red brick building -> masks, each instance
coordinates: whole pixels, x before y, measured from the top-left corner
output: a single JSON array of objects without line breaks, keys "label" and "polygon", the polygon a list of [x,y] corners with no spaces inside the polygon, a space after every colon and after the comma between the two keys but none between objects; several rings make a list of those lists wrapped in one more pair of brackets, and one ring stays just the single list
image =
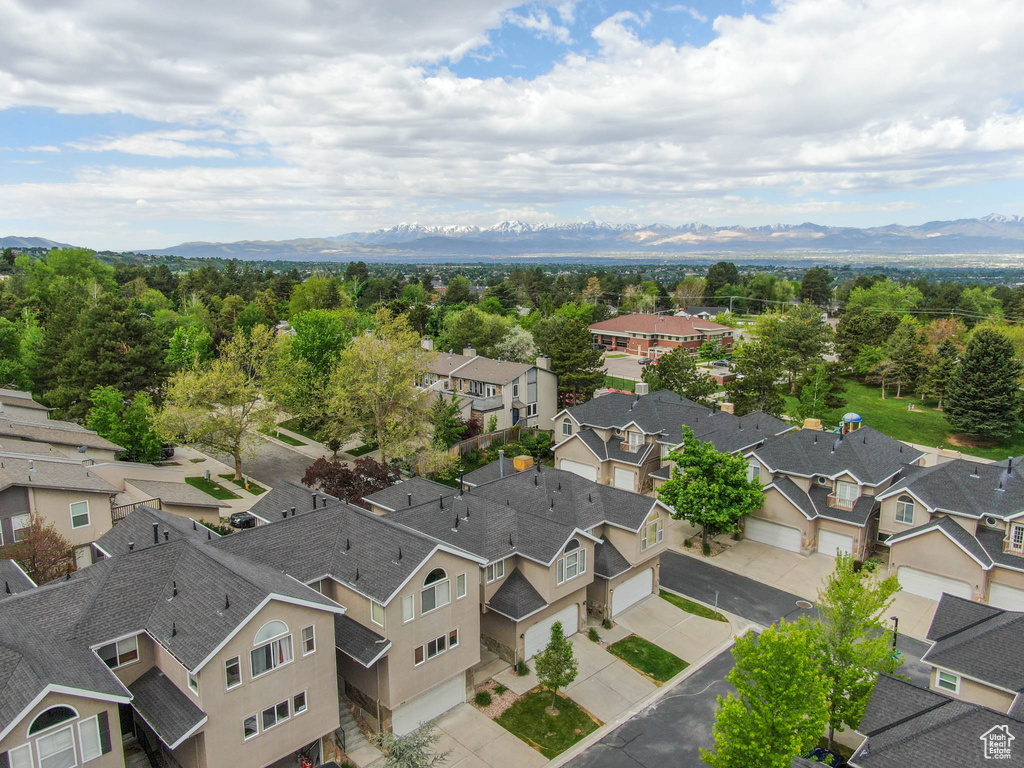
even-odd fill
[{"label": "red brick building", "polygon": [[727,353],[731,351],[735,330],[724,325],[694,317],[678,317],[670,315],[632,314],[617,317],[590,325],[594,343],[603,345],[611,350],[657,358],[675,347],[685,347],[695,355],[700,346],[707,341],[720,342]]}]

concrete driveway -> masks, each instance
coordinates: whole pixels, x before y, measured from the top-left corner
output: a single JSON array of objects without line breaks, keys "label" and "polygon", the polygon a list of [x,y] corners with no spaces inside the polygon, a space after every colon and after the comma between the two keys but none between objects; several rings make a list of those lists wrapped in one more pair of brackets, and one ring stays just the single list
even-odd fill
[{"label": "concrete driveway", "polygon": [[440,738],[436,746],[438,752],[452,750],[444,765],[454,768],[539,768],[548,762],[545,757],[486,716],[470,704],[461,704],[434,722],[434,726],[440,733]]},{"label": "concrete driveway", "polygon": [[[639,361],[640,357],[631,355],[626,357],[605,357],[604,360],[605,369],[608,375],[639,381],[641,378],[643,367],[639,365]],[[612,353],[613,355],[623,353]]]},{"label": "concrete driveway", "polygon": [[623,661],[580,633],[571,638],[579,668],[579,672],[576,680],[564,692],[581,706],[603,722],[611,722],[638,702],[657,689],[658,685],[632,668]]},{"label": "concrete driveway", "polygon": [[658,595],[652,595],[631,608],[616,619],[617,623],[631,632],[663,648],[691,664],[695,663],[730,638],[735,630],[731,623],[707,619],[683,611]]}]

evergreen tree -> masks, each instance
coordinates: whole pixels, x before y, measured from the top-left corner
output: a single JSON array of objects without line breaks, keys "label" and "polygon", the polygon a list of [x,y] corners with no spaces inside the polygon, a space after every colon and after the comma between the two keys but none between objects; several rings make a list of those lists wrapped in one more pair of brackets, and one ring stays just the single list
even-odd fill
[{"label": "evergreen tree", "polygon": [[796,414],[799,419],[817,418],[826,423],[832,423],[837,411],[846,406],[845,384],[840,374],[838,363],[821,363],[802,382]]},{"label": "evergreen tree", "polygon": [[912,320],[907,318],[898,325],[890,338],[887,351],[893,366],[892,378],[897,387],[896,398],[900,397],[904,387],[910,389],[914,387],[920,375],[922,362],[921,339],[917,324]]},{"label": "evergreen tree", "polygon": [[783,392],[787,387],[783,377],[782,352],[771,343],[764,341],[757,341],[740,345],[734,357],[734,369],[738,377],[725,386],[738,416],[760,410],[774,416],[780,416],[784,410],[785,402]]},{"label": "evergreen tree", "polygon": [[558,690],[569,685],[576,679],[578,672],[578,663],[574,656],[572,644],[565,635],[561,622],[555,622],[551,630],[550,641],[544,650],[535,657],[534,666],[538,681],[552,692],[552,709],[556,711],[557,695]]},{"label": "evergreen tree", "polygon": [[441,304],[450,306],[465,303],[474,303],[476,298],[471,289],[471,283],[467,277],[460,275],[455,275],[447,284],[444,296],[442,297]]},{"label": "evergreen tree", "polygon": [[827,269],[820,267],[812,267],[806,271],[801,284],[800,299],[820,307],[827,305],[830,301],[832,294],[831,290],[832,276]]},{"label": "evergreen tree", "polygon": [[713,302],[720,291],[720,289],[729,284],[737,284],[740,282],[739,273],[736,265],[730,262],[721,261],[711,266],[708,270],[705,280],[705,300]]},{"label": "evergreen tree", "polygon": [[432,439],[434,446],[440,449],[447,449],[460,441],[468,426],[461,419],[461,412],[459,401],[454,393],[450,399],[445,399],[444,394],[439,392],[430,408],[429,417],[432,428]]},{"label": "evergreen tree", "polygon": [[1004,334],[989,328],[982,328],[974,331],[951,383],[946,408],[947,419],[955,430],[985,437],[1006,439],[1016,433],[1020,426],[1020,381],[1022,365],[1015,355],[1013,344]]},{"label": "evergreen tree", "polygon": [[197,322],[175,328],[166,357],[166,364],[174,371],[185,369],[194,370],[210,361],[213,356],[213,338],[209,331],[202,325]]},{"label": "evergreen tree", "polygon": [[538,328],[537,340],[542,354],[550,358],[552,370],[558,377],[558,393],[559,407],[570,407],[591,399],[595,390],[603,384],[605,375],[601,350],[593,348],[592,335],[588,325],[582,320],[561,315],[555,315]]},{"label": "evergreen tree", "polygon": [[704,370],[698,367],[693,357],[685,348],[677,347],[659,358],[657,366],[647,365],[642,372],[642,380],[648,384],[651,392],[662,390],[670,390],[689,399],[706,405],[710,405],[710,396],[715,390],[715,385]]},{"label": "evergreen tree", "polygon": [[950,339],[945,339],[939,345],[924,376],[924,382],[921,388],[922,394],[934,398],[938,401],[937,409],[941,411],[952,386],[957,371],[959,351],[955,343]]}]

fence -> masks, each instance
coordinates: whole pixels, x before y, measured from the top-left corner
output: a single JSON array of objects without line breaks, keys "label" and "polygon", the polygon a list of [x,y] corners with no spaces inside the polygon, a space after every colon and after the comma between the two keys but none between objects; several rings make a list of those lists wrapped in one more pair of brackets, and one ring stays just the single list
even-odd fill
[{"label": "fence", "polygon": [[636,381],[620,377],[610,376],[606,375],[604,383],[606,387],[633,392],[635,389]]},{"label": "fence", "polygon": [[119,506],[112,506],[111,511],[112,525],[121,521],[137,508],[144,505],[153,506],[162,510],[162,503],[160,498],[152,498],[143,501],[131,503]]},{"label": "fence", "polygon": [[493,446],[500,446],[510,442],[516,442],[524,435],[530,435],[536,438],[541,432],[550,434],[553,430],[544,430],[537,427],[525,427],[515,426],[506,429],[479,435],[460,442],[451,447],[448,452],[453,455],[462,456],[469,452],[480,450],[484,450]]}]

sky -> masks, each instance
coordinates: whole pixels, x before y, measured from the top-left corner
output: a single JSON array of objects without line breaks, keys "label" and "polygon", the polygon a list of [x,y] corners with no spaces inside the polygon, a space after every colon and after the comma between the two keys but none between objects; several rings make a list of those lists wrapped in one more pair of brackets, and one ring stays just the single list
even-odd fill
[{"label": "sky", "polygon": [[0,235],[38,236],[99,249],[162,248],[188,241],[265,240],[332,236],[409,222],[487,226],[513,218],[536,224],[586,220],[678,225],[697,220],[712,225],[794,223],[869,226],[1024,212],[1024,4],[1018,0],[690,0],[691,4],[629,0],[567,0],[519,5],[501,0],[178,0],[162,3],[133,0],[0,0]]}]

